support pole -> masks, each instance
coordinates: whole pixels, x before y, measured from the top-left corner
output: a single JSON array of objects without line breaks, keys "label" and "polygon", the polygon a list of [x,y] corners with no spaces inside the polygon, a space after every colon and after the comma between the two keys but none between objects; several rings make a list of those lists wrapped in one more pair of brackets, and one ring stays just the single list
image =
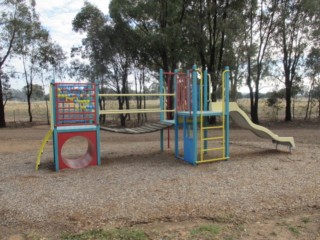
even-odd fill
[{"label": "support pole", "polygon": [[197,87],[197,69],[196,65],[193,66],[192,79],[192,116],[193,122],[192,120],[193,128],[193,160],[193,164],[196,164],[197,160],[198,150],[198,134],[197,129],[198,131],[197,118],[198,103],[198,99],[197,92],[198,94]]},{"label": "support pole", "polygon": [[225,156],[228,161],[229,157],[229,129],[230,125],[229,116],[229,83],[230,73],[228,65],[225,69],[224,73],[225,75],[224,79],[225,81],[225,115],[226,113],[225,120]]},{"label": "support pole", "polygon": [[[162,94],[164,93],[164,88],[163,73],[163,69],[160,69],[159,74],[159,93]],[[163,140],[164,142],[163,135],[163,130],[160,130],[160,151],[162,152],[164,148],[164,146]],[[164,110],[164,96],[160,96],[160,110]],[[164,112],[160,112],[160,121],[163,121],[164,119]]]}]

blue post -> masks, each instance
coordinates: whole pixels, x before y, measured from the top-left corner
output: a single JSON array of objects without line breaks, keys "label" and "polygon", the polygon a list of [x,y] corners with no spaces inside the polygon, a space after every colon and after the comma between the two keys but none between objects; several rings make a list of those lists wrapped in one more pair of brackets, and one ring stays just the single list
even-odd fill
[{"label": "blue post", "polygon": [[58,147],[58,142],[56,120],[56,92],[55,83],[53,79],[50,86],[51,87],[52,93],[51,105],[52,109],[52,116],[51,120],[54,122],[52,123],[53,129],[53,151],[54,159],[55,171],[59,171],[59,166]]},{"label": "blue post", "polygon": [[204,83],[203,92],[204,90],[203,99],[203,105],[204,109],[202,110],[207,111],[208,111],[208,73],[206,68],[203,73],[203,85]]},{"label": "blue post", "polygon": [[227,67],[225,67],[225,104],[225,115],[226,113],[225,120],[225,155],[226,159],[229,159],[229,81],[230,73],[228,65]]},{"label": "blue post", "polygon": [[198,150],[197,144],[198,138],[197,127],[198,129],[197,122],[197,117],[198,103],[198,99],[197,92],[198,94],[197,87],[197,73],[196,69],[197,69],[196,65],[193,66],[192,79],[192,99],[193,123],[192,121],[193,127],[193,164],[196,164],[197,160]]},{"label": "blue post", "polygon": [[99,112],[100,108],[99,103],[99,85],[97,81],[95,83],[95,87],[96,105],[96,123],[96,135],[97,153],[97,164],[100,165],[101,165],[101,160],[100,137],[100,125],[99,116],[100,116]]}]

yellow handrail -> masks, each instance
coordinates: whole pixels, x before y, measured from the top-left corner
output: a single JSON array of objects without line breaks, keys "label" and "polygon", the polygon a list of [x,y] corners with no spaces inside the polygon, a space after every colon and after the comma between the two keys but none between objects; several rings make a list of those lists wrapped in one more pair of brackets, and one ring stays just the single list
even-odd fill
[{"label": "yellow handrail", "polygon": [[115,93],[112,93],[108,94],[99,94],[99,96],[108,97],[118,97],[135,96],[175,96],[175,93],[149,93],[145,94],[141,93],[121,93],[119,94]]},{"label": "yellow handrail", "polygon": [[104,110],[100,111],[100,115],[109,114],[125,114],[142,113],[151,113],[168,112],[175,112],[175,110],[170,110],[152,109],[122,109],[120,110]]}]

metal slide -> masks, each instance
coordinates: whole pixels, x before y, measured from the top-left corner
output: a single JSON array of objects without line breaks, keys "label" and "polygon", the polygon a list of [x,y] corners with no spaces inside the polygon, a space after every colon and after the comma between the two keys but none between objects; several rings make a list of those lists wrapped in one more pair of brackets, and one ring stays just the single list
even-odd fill
[{"label": "metal slide", "polygon": [[[291,153],[291,149],[295,148],[295,145],[293,137],[281,137],[275,134],[268,129],[262,126],[253,123],[244,111],[240,108],[236,102],[230,102],[229,105],[230,116],[232,119],[234,123],[235,123],[242,128],[247,129],[254,133],[257,136],[261,138],[267,139],[271,139],[273,143],[282,145],[288,146]],[[210,111],[222,111],[222,106],[221,102],[211,102],[210,105]]]}]

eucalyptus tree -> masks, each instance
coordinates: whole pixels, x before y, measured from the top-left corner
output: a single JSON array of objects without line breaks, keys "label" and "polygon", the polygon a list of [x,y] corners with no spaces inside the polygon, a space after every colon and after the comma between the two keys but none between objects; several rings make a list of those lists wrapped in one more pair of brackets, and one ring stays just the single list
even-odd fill
[{"label": "eucalyptus tree", "polygon": [[148,65],[152,68],[156,68],[160,67],[167,71],[176,69],[178,63],[181,59],[183,52],[183,38],[182,34],[183,26],[183,22],[185,17],[185,13],[188,1],[184,0],[179,0],[171,1],[167,0],[159,1],[154,0],[146,1],[137,1],[133,2],[128,0],[112,0],[109,6],[110,15],[116,24],[126,25],[134,30],[136,39],[139,39],[140,43],[138,47],[139,53],[149,59]]},{"label": "eucalyptus tree", "polygon": [[275,31],[278,0],[248,0],[245,14],[246,16],[247,28],[244,30],[246,38],[245,42],[246,62],[247,73],[246,76],[246,83],[249,89],[250,99],[251,118],[254,123],[259,123],[259,117],[258,113],[260,84],[261,80],[267,71],[268,69],[268,62],[266,59],[269,57],[268,52],[271,40]]},{"label": "eucalyptus tree", "polygon": [[12,92],[11,87],[9,82],[10,78],[9,75],[1,71],[0,72],[0,76],[2,87],[2,92],[3,104],[4,108],[8,100],[12,98]]},{"label": "eucalyptus tree", "polygon": [[[134,2],[127,0],[112,0],[109,6],[110,15],[116,26],[126,26],[131,37],[130,45],[134,45],[136,49],[135,56],[135,60],[139,60],[139,66],[144,65],[151,70],[156,71],[161,67],[165,72],[172,71],[177,68],[179,62],[184,63],[185,56],[189,55],[189,61],[194,59],[186,52],[187,46],[183,33],[186,27],[184,24],[185,14],[189,0],[178,0],[172,1],[168,0],[158,1],[154,0],[146,1],[139,0]],[[173,81],[169,81],[170,77],[165,78],[169,91],[173,91]],[[172,108],[173,101],[168,101],[168,108]],[[168,113],[168,119],[172,118],[172,113]]]},{"label": "eucalyptus tree", "polygon": [[308,100],[306,108],[305,119],[306,120],[311,118],[312,106],[313,99],[316,99],[318,102],[318,115],[320,118],[320,49],[318,48],[313,47],[308,55],[307,61],[306,62],[306,66],[308,69],[307,74],[310,80],[310,86],[308,96]]},{"label": "eucalyptus tree", "polygon": [[314,26],[313,24],[316,19],[314,17],[315,12],[313,8],[319,9],[319,4],[318,0],[280,0],[279,9],[279,15],[277,23],[277,36],[276,41],[280,44],[282,60],[282,65],[284,73],[284,81],[286,92],[285,98],[286,102],[285,113],[285,121],[291,121],[292,119],[291,105],[292,91],[294,85],[301,79],[299,76],[299,68],[302,64],[304,56],[308,46],[312,46],[312,30],[314,30]]},{"label": "eucalyptus tree", "polygon": [[[8,62],[11,56],[15,54],[15,48],[19,33],[24,32],[28,26],[26,20],[30,13],[30,6],[26,0],[1,0],[0,3],[0,59],[0,72],[5,75],[5,67]],[[4,78],[0,78],[0,128],[6,127],[4,108],[3,91],[4,81],[3,83]]]},{"label": "eucalyptus tree", "polygon": [[230,66],[232,70],[237,70],[235,75],[232,75],[232,82],[233,98],[236,94],[237,78],[235,78],[239,73],[240,60],[244,51],[240,49],[243,43],[243,37],[241,25],[243,25],[244,20],[242,14],[245,6],[244,1],[228,0],[198,0],[196,1],[189,1],[186,12],[185,31],[186,43],[190,53],[190,48],[196,55],[193,61],[201,63],[199,64],[203,69],[207,68],[212,77],[212,93],[211,98],[214,102],[217,97],[217,93],[222,91],[218,89],[221,84],[221,73],[223,70],[224,66]]},{"label": "eucalyptus tree", "polygon": [[[125,24],[117,24],[115,25],[113,21],[102,13],[97,7],[87,2],[86,1],[84,6],[76,16],[73,21],[73,30],[77,32],[82,32],[86,33],[86,36],[83,40],[82,45],[78,49],[82,56],[84,58],[88,59],[92,72],[88,72],[87,66],[77,63],[80,66],[84,67],[81,71],[89,76],[93,77],[100,80],[102,94],[106,88],[111,89],[118,93],[128,93],[129,87],[128,78],[132,64],[132,56],[136,49],[133,43],[131,30]],[[128,97],[119,96],[118,99],[119,109],[130,108]],[[120,117],[122,126],[124,126],[126,120],[129,116],[126,114],[121,114]]]},{"label": "eucalyptus tree", "polygon": [[52,43],[49,33],[41,24],[39,17],[35,9],[36,4],[35,1],[32,1],[29,13],[24,20],[24,24],[26,25],[26,30],[22,32],[17,33],[17,40],[15,50],[17,54],[21,57],[22,65],[22,75],[25,82],[25,92],[27,96],[28,110],[29,118],[29,122],[32,122],[33,119],[31,105],[31,98],[33,91],[34,80],[39,80],[42,78],[43,70],[49,70],[49,66],[53,66],[53,71],[60,70],[59,65],[62,65],[61,61],[65,59],[64,53],[59,45]]}]

